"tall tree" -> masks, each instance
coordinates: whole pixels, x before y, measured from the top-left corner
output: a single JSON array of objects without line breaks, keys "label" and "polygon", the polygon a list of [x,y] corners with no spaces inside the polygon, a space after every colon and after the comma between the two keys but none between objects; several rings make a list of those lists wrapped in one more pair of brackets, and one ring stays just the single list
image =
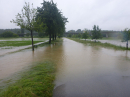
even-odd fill
[{"label": "tall tree", "polygon": [[41,9],[39,6],[38,8],[38,12],[37,17],[38,17],[42,18],[42,22],[45,22],[47,26],[47,28],[45,32],[49,35],[49,43],[51,43],[51,39],[53,36],[53,40],[56,39],[56,36],[61,36],[61,33],[65,31],[65,24],[67,20],[68,19],[63,17],[63,16],[57,7],[57,5],[52,1],[54,0],[48,1],[46,1],[44,0],[42,4],[42,5]]},{"label": "tall tree", "polygon": [[32,45],[32,49],[34,52],[33,38],[33,31],[39,31],[43,29],[44,29],[43,26],[44,24],[40,22],[40,18],[39,17],[36,21],[35,17],[36,18],[37,11],[34,7],[33,9],[33,5],[32,3],[32,8],[30,8],[30,4],[25,2],[25,4],[22,10],[22,12],[20,15],[19,12],[16,16],[16,20],[13,19],[11,22],[16,23],[18,27],[19,26],[22,28],[24,28],[30,31],[31,33]]},{"label": "tall tree", "polygon": [[126,28],[123,32],[123,40],[127,42],[126,45],[126,49],[128,49],[128,41],[130,38],[130,29]]},{"label": "tall tree", "polygon": [[101,28],[100,30],[99,26],[94,25],[93,27],[92,34],[92,39],[95,39],[95,43],[97,39],[101,38]]}]

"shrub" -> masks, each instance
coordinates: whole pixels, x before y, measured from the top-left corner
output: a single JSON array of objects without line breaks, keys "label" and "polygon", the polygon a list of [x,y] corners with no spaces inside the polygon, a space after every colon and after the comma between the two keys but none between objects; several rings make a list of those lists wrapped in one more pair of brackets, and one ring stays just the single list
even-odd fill
[{"label": "shrub", "polygon": [[0,37],[6,38],[13,37],[18,37],[18,35],[10,31],[7,31],[3,32],[1,35],[0,33]]}]

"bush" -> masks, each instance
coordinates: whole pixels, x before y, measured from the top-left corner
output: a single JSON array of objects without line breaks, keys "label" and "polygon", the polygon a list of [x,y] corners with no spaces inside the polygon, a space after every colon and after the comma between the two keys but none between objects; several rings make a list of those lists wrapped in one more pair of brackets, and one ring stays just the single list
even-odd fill
[{"label": "bush", "polygon": [[0,34],[0,37],[6,38],[13,37],[18,37],[18,35],[10,31],[5,31],[7,32],[2,32],[4,33]]}]

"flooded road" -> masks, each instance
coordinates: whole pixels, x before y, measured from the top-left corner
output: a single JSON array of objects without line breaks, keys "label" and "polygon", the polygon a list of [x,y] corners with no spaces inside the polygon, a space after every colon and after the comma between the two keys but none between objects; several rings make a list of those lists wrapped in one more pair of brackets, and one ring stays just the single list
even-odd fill
[{"label": "flooded road", "polygon": [[128,51],[117,51],[112,49],[108,49],[100,47],[94,47],[79,43],[73,41],[68,39],[64,38],[62,43],[55,43],[57,44],[39,46],[38,49],[37,47],[33,53],[31,49],[32,48],[23,50],[22,51],[9,54],[0,57],[0,85],[3,84],[3,79],[7,78],[18,72],[22,70],[24,70],[29,66],[36,64],[39,62],[43,62],[45,60],[50,60],[56,63],[57,65],[57,70],[54,90],[53,97],[128,97],[130,94],[129,89],[130,91],[130,86],[129,88],[130,82],[130,52]]},{"label": "flooded road", "polygon": [[55,84],[56,84],[53,97],[128,97],[130,94],[130,67],[130,52],[128,51],[116,51],[111,49],[107,49],[99,47],[93,47],[78,43],[68,39],[64,39],[63,46],[62,61],[59,65],[56,78]]}]

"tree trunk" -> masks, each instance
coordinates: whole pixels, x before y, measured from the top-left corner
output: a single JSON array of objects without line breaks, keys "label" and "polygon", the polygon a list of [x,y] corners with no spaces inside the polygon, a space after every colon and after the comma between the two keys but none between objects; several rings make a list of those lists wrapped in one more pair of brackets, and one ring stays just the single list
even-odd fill
[{"label": "tree trunk", "polygon": [[127,39],[126,48],[127,50],[128,48],[128,41]]},{"label": "tree trunk", "polygon": [[54,40],[54,33],[53,35],[53,42]]},{"label": "tree trunk", "polygon": [[31,29],[31,33],[32,45],[32,51],[34,51],[33,39],[33,31]]},{"label": "tree trunk", "polygon": [[51,42],[51,32],[49,35],[49,45]]},{"label": "tree trunk", "polygon": [[55,41],[56,39],[56,33],[55,35]]}]

